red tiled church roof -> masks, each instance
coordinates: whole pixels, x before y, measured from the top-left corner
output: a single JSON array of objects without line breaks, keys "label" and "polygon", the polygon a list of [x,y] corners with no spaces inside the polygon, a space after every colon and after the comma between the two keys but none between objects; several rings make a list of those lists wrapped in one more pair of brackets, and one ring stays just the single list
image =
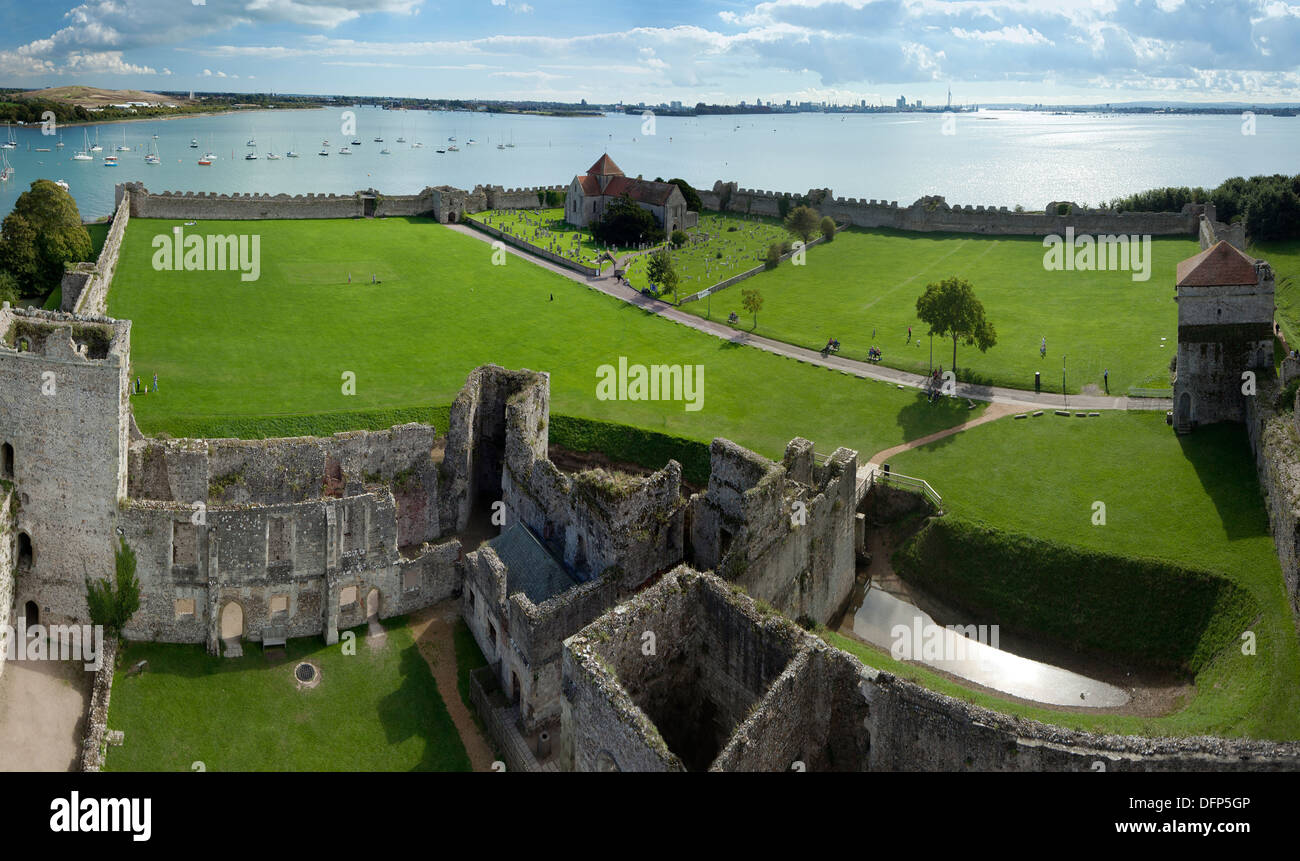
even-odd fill
[{"label": "red tiled church roof", "polygon": [[1258,278],[1254,265],[1255,261],[1226,241],[1222,241],[1192,257],[1178,263],[1176,271],[1176,286],[1217,286],[1250,285],[1257,283]]},{"label": "red tiled church roof", "polygon": [[623,172],[613,161],[607,154],[603,154],[587,171],[587,175],[592,176],[624,176]]}]

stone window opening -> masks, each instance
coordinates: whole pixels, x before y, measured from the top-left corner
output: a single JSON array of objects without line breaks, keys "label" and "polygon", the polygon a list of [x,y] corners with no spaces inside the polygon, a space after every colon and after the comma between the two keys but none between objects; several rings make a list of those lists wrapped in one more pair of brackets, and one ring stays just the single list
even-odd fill
[{"label": "stone window opening", "polygon": [[0,477],[12,480],[14,477],[14,449],[12,445],[7,442],[0,446]]},{"label": "stone window opening", "polygon": [[499,650],[497,631],[493,623],[489,621],[488,625],[491,644],[494,650]]},{"label": "stone window opening", "polygon": [[403,585],[404,591],[410,592],[415,591],[419,588],[419,580],[418,573],[414,568],[403,572]]},{"label": "stone window opening", "polygon": [[197,565],[198,559],[198,544],[197,527],[187,521],[173,521],[172,540],[172,565],[179,566]]},{"label": "stone window opening", "polygon": [[270,600],[270,613],[273,619],[278,616],[283,616],[288,614],[289,606],[289,595],[273,595]]},{"label": "stone window opening", "polygon": [[267,565],[291,560],[291,541],[292,527],[287,517],[272,516],[267,519]]},{"label": "stone window opening", "polygon": [[19,569],[28,570],[32,568],[34,557],[34,553],[32,541],[28,533],[24,531],[18,532],[17,551],[17,564]]},{"label": "stone window opening", "polygon": [[350,607],[358,602],[358,591],[357,586],[353,585],[344,587],[340,592],[339,604],[341,608]]},{"label": "stone window opening", "polygon": [[175,599],[174,604],[175,614],[178,620],[185,620],[192,619],[195,614],[195,600],[191,598],[186,599]]}]

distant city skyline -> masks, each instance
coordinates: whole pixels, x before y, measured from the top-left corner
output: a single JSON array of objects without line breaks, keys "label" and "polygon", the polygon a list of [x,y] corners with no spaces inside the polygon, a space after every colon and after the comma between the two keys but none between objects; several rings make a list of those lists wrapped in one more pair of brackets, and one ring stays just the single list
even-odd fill
[{"label": "distant city skyline", "polygon": [[370,95],[405,97],[655,104],[821,102],[891,106],[900,97],[929,106],[951,103],[1096,104],[1148,101],[1269,103],[1300,101],[1300,4],[1275,0],[1063,0],[1048,5],[1002,0],[777,0],[734,2],[670,0],[656,4],[555,2],[392,0],[98,0],[34,4],[0,2],[0,85],[27,88],[79,84],[109,88]]}]

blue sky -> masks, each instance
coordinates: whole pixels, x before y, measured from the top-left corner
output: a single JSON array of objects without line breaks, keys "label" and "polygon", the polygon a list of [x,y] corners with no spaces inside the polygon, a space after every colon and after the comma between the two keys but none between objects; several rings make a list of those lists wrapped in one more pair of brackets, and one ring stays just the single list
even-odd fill
[{"label": "blue sky", "polygon": [[710,102],[768,99],[890,102],[900,95],[942,103],[951,84],[954,102],[1102,103],[1144,99],[1259,102],[1300,100],[1300,3],[1275,0],[815,0],[619,2],[612,0],[115,0],[0,0],[0,85],[33,88],[77,83],[114,88],[373,94],[437,97]]}]

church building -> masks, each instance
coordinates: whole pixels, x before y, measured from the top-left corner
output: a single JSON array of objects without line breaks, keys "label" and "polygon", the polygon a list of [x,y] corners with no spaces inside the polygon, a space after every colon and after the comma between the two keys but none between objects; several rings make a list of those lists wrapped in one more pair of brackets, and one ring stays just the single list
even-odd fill
[{"label": "church building", "polygon": [[657,224],[667,235],[678,229],[687,229],[696,225],[698,214],[687,211],[687,202],[676,184],[628,178],[606,153],[582,175],[574,177],[568,189],[566,201],[566,221],[577,226],[586,226],[599,219],[612,201],[627,194],[641,208],[649,210],[654,216]]}]

